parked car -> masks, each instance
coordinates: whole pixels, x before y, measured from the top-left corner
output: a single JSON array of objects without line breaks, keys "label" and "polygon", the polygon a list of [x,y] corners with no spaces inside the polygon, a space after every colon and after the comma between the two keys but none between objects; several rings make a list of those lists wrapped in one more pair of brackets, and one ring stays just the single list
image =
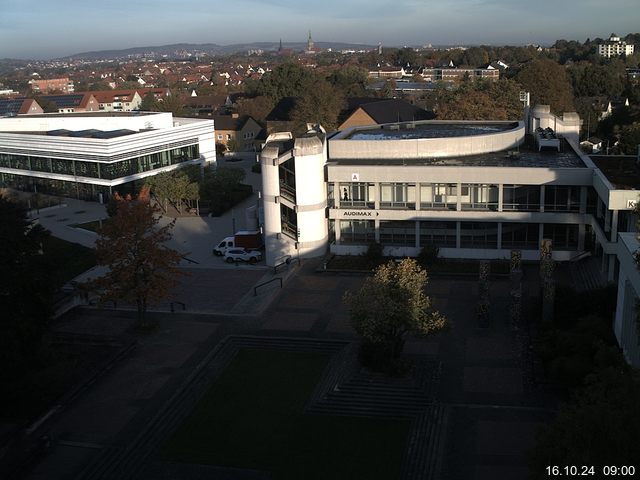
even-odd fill
[{"label": "parked car", "polygon": [[250,251],[245,249],[237,248],[233,248],[227,250],[224,256],[226,262],[231,263],[240,261],[244,261],[253,264],[258,262],[262,260],[262,255],[260,251]]}]

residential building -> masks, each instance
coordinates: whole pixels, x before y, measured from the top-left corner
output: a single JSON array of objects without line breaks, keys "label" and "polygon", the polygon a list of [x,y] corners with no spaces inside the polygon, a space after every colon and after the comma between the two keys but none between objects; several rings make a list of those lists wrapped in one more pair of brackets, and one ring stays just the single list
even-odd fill
[{"label": "residential building", "polygon": [[100,111],[111,112],[125,112],[137,110],[139,109],[142,102],[142,98],[137,90],[109,90],[105,91],[97,91],[91,92],[98,102]]},{"label": "residential building", "polygon": [[397,122],[409,122],[433,119],[435,115],[404,100],[398,99],[383,99],[368,97],[355,97],[347,99],[348,106],[346,110],[341,116],[343,119],[337,130],[343,130],[347,128],[356,126],[375,125]]},{"label": "residential building", "polygon": [[38,98],[43,105],[50,102],[56,105],[58,113],[69,113],[92,112],[96,112],[100,110],[99,103],[91,91],[86,93],[61,94],[57,95],[44,95]]},{"label": "residential building", "polygon": [[21,115],[32,114],[39,114],[43,113],[43,110],[34,98],[14,98],[12,99],[0,99],[0,117],[4,117]]},{"label": "residential building", "polygon": [[263,129],[253,118],[247,115],[240,116],[236,113],[229,115],[213,115],[216,132],[216,143],[222,144],[226,147],[235,149],[237,151],[256,151],[259,146],[258,138],[260,133]]},{"label": "residential building", "polygon": [[209,120],[174,118],[171,113],[140,112],[112,113],[97,112],[89,113],[43,114],[0,118],[0,187],[10,187],[26,191],[46,193],[92,200],[106,200],[115,191],[122,193],[134,191],[146,177],[190,165],[215,162],[215,134],[213,121]]},{"label": "residential building", "polygon": [[450,66],[446,67],[430,68],[424,68],[420,74],[425,81],[430,82],[442,81],[445,82],[460,82],[466,79],[472,80],[483,79],[494,81],[498,80],[500,76],[500,69],[490,65],[486,68],[456,67]]},{"label": "residential building", "polygon": [[63,78],[47,79],[33,79],[28,82],[30,85],[33,92],[40,93],[46,93],[58,91],[64,93],[74,93],[74,85],[73,81],[66,77]]},{"label": "residential building", "polygon": [[620,37],[614,33],[612,33],[607,41],[598,45],[598,55],[608,58],[616,56],[626,55],[627,56],[633,55],[634,51],[634,44],[628,44],[624,41],[621,41]]}]

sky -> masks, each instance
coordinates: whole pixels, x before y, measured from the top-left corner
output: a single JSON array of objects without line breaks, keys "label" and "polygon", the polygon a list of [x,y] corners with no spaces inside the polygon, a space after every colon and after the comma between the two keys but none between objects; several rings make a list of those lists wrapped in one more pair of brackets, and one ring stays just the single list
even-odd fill
[{"label": "sky", "polygon": [[392,46],[445,45],[515,45],[534,44],[549,45],[558,39],[583,41],[595,37],[607,38],[612,31],[622,36],[640,31],[640,11],[637,0],[327,0],[313,2],[294,0],[0,0],[0,58],[20,58],[43,59],[60,57],[81,52],[183,43],[216,43],[222,45],[259,41],[305,42],[310,29],[315,42],[330,41]]}]

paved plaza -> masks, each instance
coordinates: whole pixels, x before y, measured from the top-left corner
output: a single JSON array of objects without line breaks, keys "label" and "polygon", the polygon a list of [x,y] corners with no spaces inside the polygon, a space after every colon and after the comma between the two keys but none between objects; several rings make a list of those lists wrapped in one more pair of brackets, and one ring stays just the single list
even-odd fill
[{"label": "paved plaza", "polygon": [[[161,427],[172,423],[168,419],[185,414],[185,398],[193,395],[201,373],[216,362],[216,356],[229,335],[246,336],[253,342],[271,342],[273,338],[352,342],[358,341],[349,321],[349,312],[342,300],[345,291],[359,288],[364,276],[320,271],[321,260],[307,260],[275,272],[263,266],[228,265],[210,254],[211,245],[235,222],[228,216],[217,218],[179,218],[174,239],[195,262],[184,262],[185,276],[174,293],[174,305],[185,305],[171,312],[170,302],[152,308],[159,327],[149,334],[134,331],[135,311],[124,309],[80,307],[61,317],[53,327],[57,332],[119,338],[131,348],[76,397],[39,426],[36,432],[54,439],[49,449],[29,471],[26,478],[44,480],[95,478],[215,478],[230,479],[269,478],[265,473],[199,466],[164,466],[158,461],[157,448],[169,433]],[[427,287],[436,308],[447,314],[449,329],[427,339],[409,338],[404,353],[438,367],[438,377],[430,387],[440,427],[423,440],[431,445],[429,479],[526,479],[526,451],[533,445],[537,428],[555,415],[556,401],[532,383],[527,322],[535,319],[525,319],[517,331],[508,323],[509,279],[491,279],[491,320],[488,327],[480,327],[475,315],[479,285],[476,278],[434,276]],[[42,224],[57,236],[90,246],[96,236],[74,228],[70,224],[103,218],[103,206],[71,201],[66,206],[41,213]],[[525,269],[523,289],[523,312],[532,311],[538,290],[536,269]],[[245,226],[236,218],[236,228]],[[402,478],[421,478],[407,474]]]}]

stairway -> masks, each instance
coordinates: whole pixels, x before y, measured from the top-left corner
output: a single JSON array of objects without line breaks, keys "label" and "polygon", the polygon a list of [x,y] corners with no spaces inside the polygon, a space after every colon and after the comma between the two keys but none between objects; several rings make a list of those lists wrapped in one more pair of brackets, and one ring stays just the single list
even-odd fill
[{"label": "stairway", "polygon": [[600,265],[600,258],[587,257],[570,264],[570,270],[574,288],[578,292],[585,292],[602,288],[607,286],[608,282],[605,274],[601,272]]}]

